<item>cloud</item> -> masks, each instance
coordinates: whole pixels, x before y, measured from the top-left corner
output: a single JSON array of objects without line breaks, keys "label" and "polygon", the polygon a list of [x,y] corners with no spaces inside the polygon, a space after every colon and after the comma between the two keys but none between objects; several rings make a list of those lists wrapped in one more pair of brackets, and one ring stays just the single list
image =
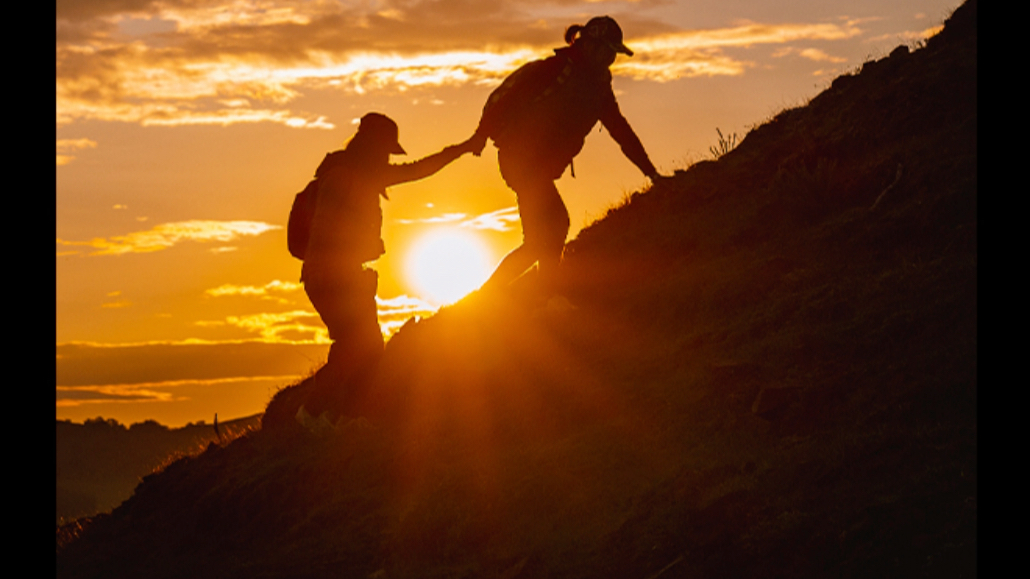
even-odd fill
[{"label": "cloud", "polygon": [[[232,327],[244,330],[265,342],[302,343],[330,344],[327,330],[316,312],[309,310],[293,310],[281,312],[265,312],[227,316],[221,320],[207,320],[195,322],[200,327]],[[272,301],[282,304],[290,304],[296,301],[282,296],[289,296],[303,292],[303,284],[273,280],[261,286],[245,286],[229,284],[206,290],[205,295],[214,298],[234,297],[253,298],[263,301]],[[307,299],[305,294],[303,298],[306,304]]]},{"label": "cloud", "polygon": [[205,294],[212,297],[241,296],[248,297],[257,297],[261,299],[272,300],[284,303],[288,301],[281,298],[279,294],[289,294],[303,291],[303,287],[301,283],[287,282],[279,280],[274,280],[262,286],[243,286],[231,284],[225,284],[216,288],[206,290]]},{"label": "cloud", "polygon": [[100,307],[106,309],[117,309],[124,308],[132,306],[131,302],[124,300],[119,301],[103,303]]},{"label": "cloud", "polygon": [[168,402],[174,400],[172,393],[157,391],[155,387],[179,385],[180,381],[154,384],[114,385],[76,387],[59,386],[56,389],[56,407],[72,407],[92,403],[127,402]]},{"label": "cloud", "polygon": [[901,31],[903,32],[878,36],[867,39],[868,42],[897,41],[918,42],[927,40],[942,31],[944,27],[942,24],[928,28],[915,31]]},{"label": "cloud", "polygon": [[260,313],[226,317],[224,322],[219,323],[239,328],[258,335],[264,342],[284,342],[288,343],[307,342],[326,344],[330,343],[327,330],[321,321],[317,313],[304,310],[296,310],[287,312]]},{"label": "cloud", "polygon": [[513,231],[513,224],[520,222],[520,218],[517,207],[509,207],[492,212],[471,217],[463,213],[449,213],[439,216],[417,219],[398,219],[397,222],[403,224],[436,224],[453,223],[460,227],[481,230],[491,230],[501,232]]},{"label": "cloud", "polygon": [[463,220],[467,215],[463,213],[448,213],[441,216],[436,216],[427,218],[413,219],[399,219],[395,222],[402,224],[430,224],[453,223]]},{"label": "cloud", "polygon": [[158,112],[152,115],[145,115],[139,118],[140,124],[144,126],[164,126],[209,125],[227,126],[235,124],[268,122],[282,124],[292,128],[332,129],[336,127],[323,116],[299,116],[289,111],[262,109],[250,109],[226,108],[208,111],[198,112],[186,110],[169,110]]},{"label": "cloud", "polygon": [[116,309],[129,307],[133,306],[132,302],[122,298],[122,291],[112,291],[107,294],[106,297],[116,301],[106,302],[99,307],[106,309]]},{"label": "cloud", "polygon": [[292,377],[305,374],[317,363],[324,361],[328,346],[324,344],[304,343],[273,343],[258,341],[237,341],[233,342],[199,342],[177,343],[160,342],[131,344],[66,343],[56,345],[56,386],[71,388],[166,383],[170,381],[217,380],[275,376]]},{"label": "cloud", "polygon": [[[73,247],[77,246],[88,247],[95,249],[88,255],[120,255],[130,253],[144,253],[168,249],[185,241],[226,243],[247,236],[255,236],[276,229],[281,229],[281,226],[254,221],[229,221],[193,220],[158,225],[148,230],[130,233],[126,235],[107,238],[97,238],[87,241],[68,241],[57,238],[57,245]],[[64,256],[70,252],[60,252]]]},{"label": "cloud", "polygon": [[520,221],[520,218],[517,207],[510,207],[473,217],[462,222],[459,226],[479,230],[491,230],[501,232],[513,231],[514,225]]},{"label": "cloud", "polygon": [[747,48],[755,45],[780,44],[802,40],[844,40],[861,34],[861,30],[852,22],[842,24],[786,24],[772,25],[749,23],[727,28],[679,32],[626,40],[636,53],[633,58],[619,60],[612,68],[614,74],[661,82],[699,76],[737,76],[744,73],[751,64],[723,54],[725,48]]},{"label": "cloud", "polygon": [[81,138],[79,139],[58,139],[56,145],[57,152],[56,159],[56,165],[59,166],[68,164],[76,157],[68,153],[70,153],[84,149],[96,148],[97,142],[87,138]]},{"label": "cloud", "polygon": [[[520,64],[548,54],[560,41],[567,18],[552,24],[540,16],[541,3],[530,1],[469,2],[456,0],[385,0],[375,3],[341,3],[324,1],[266,0],[245,3],[220,0],[101,0],[65,0],[57,5],[57,125],[92,119],[163,126],[270,122],[296,128],[332,129],[333,125],[322,115],[291,110],[288,105],[311,89],[331,89],[353,93],[404,91],[427,87],[495,84]],[[613,74],[662,82],[686,77],[743,74],[750,64],[722,53],[725,48],[808,40],[841,40],[861,33],[856,24],[745,24],[719,29],[671,32],[666,24],[635,15],[624,18],[624,28],[637,34],[626,39],[637,56],[616,62]]]},{"label": "cloud", "polygon": [[[265,343],[301,343],[330,344],[328,332],[317,313],[310,310],[294,310],[283,312],[267,312],[228,316],[221,320],[209,320],[194,322],[200,327],[235,327],[246,331]],[[436,307],[418,298],[402,295],[391,298],[375,298],[380,327],[385,337],[389,337],[409,319],[414,316],[426,317],[436,312]],[[287,304],[291,301],[279,296],[303,292],[303,284],[274,280],[262,286],[243,286],[227,284],[205,291],[209,297],[233,297],[256,298],[260,300],[272,300]]]},{"label": "cloud", "polygon": [[56,0],[56,15],[59,20],[65,20],[75,22],[103,17],[107,17],[122,13],[135,13],[148,11],[156,4],[156,0]]},{"label": "cloud", "polygon": [[803,58],[816,62],[842,63],[847,61],[847,58],[833,56],[820,49],[810,48],[799,49],[794,47],[787,47],[773,53],[772,56],[777,58],[795,54]]},{"label": "cloud", "polygon": [[409,319],[430,316],[437,311],[436,307],[418,298],[403,295],[387,299],[376,298],[377,307],[380,326],[384,336],[390,337],[399,330]]},{"label": "cloud", "polygon": [[[299,61],[281,62],[272,55],[249,55],[245,58],[218,57],[190,59],[137,45],[122,51],[92,51],[58,50],[57,123],[63,125],[87,119],[136,123],[146,126],[217,125],[270,122],[294,128],[333,129],[334,125],[323,116],[281,108],[307,89],[328,88],[356,94],[378,91],[405,91],[413,88],[495,83],[520,64],[541,55],[528,49],[505,53],[474,51],[404,55],[355,51],[340,53],[312,49]],[[251,100],[281,107],[251,106]],[[88,60],[91,64],[79,64],[79,59]]]},{"label": "cloud", "polygon": [[[410,2],[401,7],[375,9],[392,16],[387,18],[361,7],[336,3],[271,0],[254,3],[203,1],[191,2],[106,2],[96,8],[80,2],[58,3],[57,66],[58,125],[86,118],[147,124],[231,124],[243,122],[274,122],[293,127],[332,128],[323,117],[290,111],[281,106],[297,98],[299,86],[331,86],[355,92],[466,82],[470,76],[499,75],[511,68],[509,50],[488,50],[454,57],[452,49],[489,44],[489,38],[470,39],[477,29],[484,36],[491,27],[472,27],[471,17],[495,18],[500,8],[456,10],[455,2]],[[147,28],[130,23],[157,20],[170,23],[159,32],[139,32]],[[241,98],[280,106],[223,106],[225,101],[240,102]],[[519,27],[508,22],[512,34]]]},{"label": "cloud", "polygon": [[173,380],[132,384],[93,385],[87,386],[56,386],[56,408],[61,409],[68,409],[94,404],[105,405],[105,412],[111,412],[110,404],[127,404],[196,401],[216,399],[220,396],[232,395],[235,399],[241,387],[257,387],[270,391],[305,377],[310,371],[290,376],[263,376],[199,380]]},{"label": "cloud", "polygon": [[[100,401],[168,400],[170,395],[156,390],[176,385],[277,378],[288,380],[305,375],[325,360],[329,342],[317,314],[309,311],[288,312],[233,316],[215,324],[235,325],[268,338],[237,341],[211,341],[153,342],[118,344],[76,342],[56,344],[56,382],[59,404],[79,403],[85,400]],[[429,317],[437,309],[417,298],[399,296],[391,299],[376,299],[381,326],[385,336],[391,335],[413,316]],[[288,331],[308,334],[308,340],[287,340],[282,337]]]}]

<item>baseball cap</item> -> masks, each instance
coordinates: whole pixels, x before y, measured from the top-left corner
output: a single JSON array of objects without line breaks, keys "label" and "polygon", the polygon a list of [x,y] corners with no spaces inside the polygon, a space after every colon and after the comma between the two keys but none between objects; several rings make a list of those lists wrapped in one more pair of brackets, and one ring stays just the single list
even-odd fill
[{"label": "baseball cap", "polygon": [[608,16],[600,16],[591,19],[582,29],[581,34],[604,42],[610,46],[615,52],[633,56],[633,52],[623,44],[623,34],[621,29],[614,19]]},{"label": "baseball cap", "polygon": [[365,115],[361,118],[358,130],[359,133],[365,133],[374,138],[378,141],[391,147],[390,153],[403,155],[407,153],[400,144],[398,138],[399,134],[399,130],[395,121],[380,113],[373,112]]}]

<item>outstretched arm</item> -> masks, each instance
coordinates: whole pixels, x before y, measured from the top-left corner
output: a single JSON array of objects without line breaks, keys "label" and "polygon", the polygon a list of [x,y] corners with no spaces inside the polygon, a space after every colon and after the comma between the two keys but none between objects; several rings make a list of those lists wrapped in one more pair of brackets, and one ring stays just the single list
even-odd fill
[{"label": "outstretched arm", "polygon": [[389,171],[386,186],[389,186],[422,179],[434,174],[467,152],[474,152],[470,145],[472,138],[462,143],[446,147],[438,152],[411,163],[389,165]]},{"label": "outstretched arm", "polygon": [[477,131],[470,139],[465,142],[468,146],[473,155],[477,157],[481,156],[482,152],[485,147],[488,137],[486,133],[478,129]]},{"label": "outstretched arm", "polygon": [[657,175],[657,171],[650,159],[639,138],[618,109],[616,104],[614,113],[601,120],[609,133],[619,145],[624,155],[641,170],[643,174],[649,177]]},{"label": "outstretched arm", "polygon": [[657,171],[639,138],[621,112],[613,94],[610,98],[605,108],[601,121],[612,137],[619,145],[624,155],[639,168],[642,173],[655,183],[664,178]]}]

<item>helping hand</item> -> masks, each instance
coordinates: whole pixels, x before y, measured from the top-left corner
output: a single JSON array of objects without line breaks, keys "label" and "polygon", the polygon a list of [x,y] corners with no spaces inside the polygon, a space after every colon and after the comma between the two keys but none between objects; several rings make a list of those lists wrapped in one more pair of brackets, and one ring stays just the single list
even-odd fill
[{"label": "helping hand", "polygon": [[475,134],[464,142],[459,145],[463,152],[470,152],[477,157],[481,155],[487,141],[487,137],[484,135]]}]

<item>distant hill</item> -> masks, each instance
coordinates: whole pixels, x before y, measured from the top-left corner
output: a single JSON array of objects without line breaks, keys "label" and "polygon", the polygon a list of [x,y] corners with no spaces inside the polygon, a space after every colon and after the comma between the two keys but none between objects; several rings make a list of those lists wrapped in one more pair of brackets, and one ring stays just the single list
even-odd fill
[{"label": "distant hill", "polygon": [[260,430],[178,461],[143,479],[131,498],[111,512],[57,528],[57,577],[291,577],[460,578],[975,577],[977,548],[977,1],[968,0],[949,18],[943,31],[915,51],[904,47],[837,79],[807,105],[783,111],[751,131],[732,152],[677,173],[673,182],[635,194],[569,243],[561,288],[575,309],[549,307],[536,299],[532,277],[507,296],[474,295],[426,320],[410,322],[392,338],[362,417],[317,435],[291,421],[308,382],[284,389],[268,404]]},{"label": "distant hill", "polygon": [[[111,510],[129,497],[142,478],[180,456],[199,453],[210,443],[220,441],[213,424],[198,423],[179,428],[169,428],[154,421],[147,421],[126,426],[114,420],[98,418],[79,424],[64,420],[56,420],[56,516],[58,523]],[[228,440],[243,432],[260,426],[260,415],[219,423],[219,432]]]}]

